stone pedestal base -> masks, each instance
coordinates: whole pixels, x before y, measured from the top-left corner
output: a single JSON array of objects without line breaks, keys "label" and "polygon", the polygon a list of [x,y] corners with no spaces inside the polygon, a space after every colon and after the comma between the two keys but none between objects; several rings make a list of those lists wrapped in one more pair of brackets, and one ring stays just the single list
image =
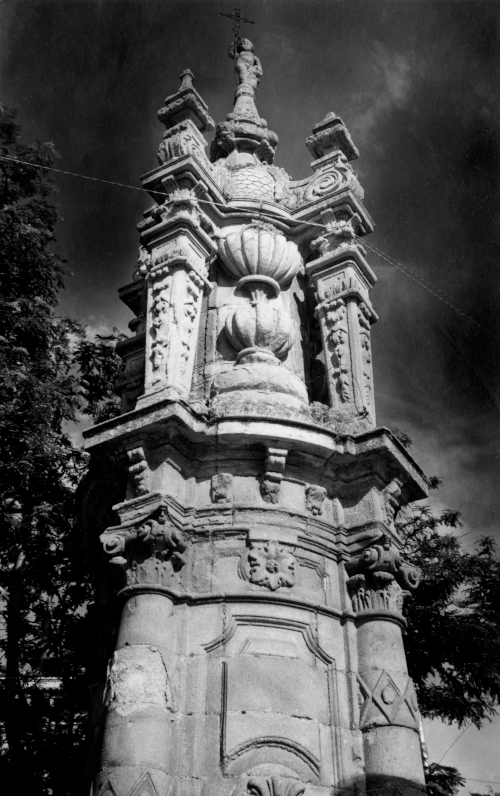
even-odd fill
[{"label": "stone pedestal base", "polygon": [[269,401],[274,405],[297,411],[304,409],[308,402],[306,387],[300,379],[280,364],[259,363],[241,364],[219,375],[214,381],[212,389],[212,406],[216,414],[223,413],[237,402],[264,405]]}]

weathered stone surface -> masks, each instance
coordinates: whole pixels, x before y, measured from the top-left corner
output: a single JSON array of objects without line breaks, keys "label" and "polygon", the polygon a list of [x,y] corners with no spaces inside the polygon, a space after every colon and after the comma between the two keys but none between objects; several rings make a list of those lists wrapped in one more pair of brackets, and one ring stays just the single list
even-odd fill
[{"label": "weathered stone surface", "polygon": [[125,647],[116,651],[111,661],[108,678],[108,689],[105,702],[106,706],[109,710],[115,710],[121,717],[152,707],[167,709],[168,704],[167,695],[167,677],[161,656],[157,649],[149,645],[135,645]]},{"label": "weathered stone surface", "polygon": [[238,82],[233,111],[218,125],[208,161],[203,134],[214,125],[187,69],[178,92],[167,99],[159,115],[167,128],[159,151],[160,166],[142,179],[155,202],[139,225],[141,245],[133,282],[120,295],[135,315],[130,327],[135,336],[119,345],[126,369],[120,386],[123,414],[85,432],[93,465],[83,493],[82,523],[90,551],[102,546],[102,560],[92,553],[98,579],[103,632],[97,652],[93,738],[101,753],[93,757],[94,794],[105,796],[319,796],[380,788],[380,796],[393,794],[395,782],[405,794],[423,790],[415,692],[408,676],[402,636],[404,597],[418,585],[419,573],[403,561],[394,521],[399,508],[425,495],[424,477],[407,452],[387,429],[376,429],[370,329],[377,318],[368,296],[376,281],[359,240],[374,227],[362,203],[363,191],[349,162],[358,154],[344,123],[332,113],[314,128],[308,145],[315,158],[312,176],[295,182],[272,162],[278,139],[258,113],[254,96],[263,70],[250,42],[237,36],[233,51]]}]

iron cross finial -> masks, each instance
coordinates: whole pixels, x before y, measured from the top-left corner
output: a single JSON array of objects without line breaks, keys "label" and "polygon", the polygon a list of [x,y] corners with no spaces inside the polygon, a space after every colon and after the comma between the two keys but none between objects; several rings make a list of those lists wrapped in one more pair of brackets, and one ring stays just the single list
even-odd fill
[{"label": "iron cross finial", "polygon": [[219,12],[220,15],[227,17],[231,19],[233,23],[232,28],[234,34],[234,38],[235,50],[237,44],[241,41],[240,30],[242,24],[245,23],[251,24],[255,24],[254,21],[242,17],[239,8],[235,8],[233,13],[229,13]]}]

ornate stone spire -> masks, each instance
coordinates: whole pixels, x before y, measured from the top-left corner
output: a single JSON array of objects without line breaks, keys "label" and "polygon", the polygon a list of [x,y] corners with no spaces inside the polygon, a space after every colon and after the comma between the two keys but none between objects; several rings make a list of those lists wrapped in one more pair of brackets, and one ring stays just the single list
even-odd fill
[{"label": "ornate stone spire", "polygon": [[[277,135],[268,129],[266,120],[260,117],[255,102],[255,90],[263,74],[263,70],[259,59],[254,53],[254,47],[251,41],[245,38],[236,41],[230,46],[228,55],[235,61],[235,71],[238,84],[235,97],[233,111],[227,115],[226,120],[217,125],[215,137],[211,149],[211,159],[213,163],[221,158],[225,158],[233,152],[240,163],[259,162],[272,163],[278,140]],[[248,156],[238,159],[239,153]]]}]

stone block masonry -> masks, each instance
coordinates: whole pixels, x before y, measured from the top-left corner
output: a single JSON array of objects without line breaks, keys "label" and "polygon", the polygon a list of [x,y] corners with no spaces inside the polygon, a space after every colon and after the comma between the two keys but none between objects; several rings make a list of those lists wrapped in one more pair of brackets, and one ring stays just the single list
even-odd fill
[{"label": "stone block masonry", "polygon": [[310,177],[296,181],[272,163],[278,139],[258,113],[254,95],[263,70],[250,41],[240,38],[232,48],[238,80],[234,109],[216,128],[209,159],[204,135],[215,127],[187,69],[158,114],[166,129],[158,154],[159,166],[141,179],[154,202],[139,225],[140,249],[132,283],[119,292],[133,313],[132,337],[119,344],[126,369],[119,385],[122,415],[89,429],[85,435],[93,466],[84,490],[82,522],[99,589],[99,619],[91,675],[93,699],[89,770],[93,796],[327,796],[347,794],[416,794],[424,791],[416,696],[407,671],[402,635],[404,598],[418,585],[419,573],[403,561],[393,519],[400,507],[425,495],[425,477],[391,432],[376,426],[370,331],[377,318],[368,296],[376,280],[360,240],[373,229],[351,161],[359,155],[341,118],[329,112],[306,142],[314,159]]}]

